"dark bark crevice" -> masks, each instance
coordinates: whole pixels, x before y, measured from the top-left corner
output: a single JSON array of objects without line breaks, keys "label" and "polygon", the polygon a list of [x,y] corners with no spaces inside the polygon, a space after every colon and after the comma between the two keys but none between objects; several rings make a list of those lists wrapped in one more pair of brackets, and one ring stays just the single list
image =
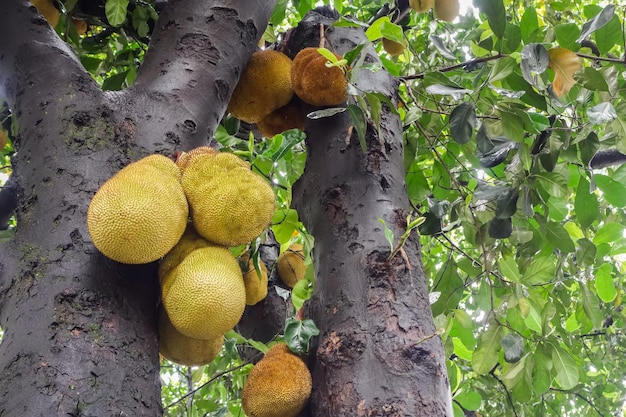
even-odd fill
[{"label": "dark bark crevice", "polygon": [[9,226],[9,222],[14,213],[17,206],[17,184],[14,177],[10,177],[0,190],[0,230],[7,230]]}]

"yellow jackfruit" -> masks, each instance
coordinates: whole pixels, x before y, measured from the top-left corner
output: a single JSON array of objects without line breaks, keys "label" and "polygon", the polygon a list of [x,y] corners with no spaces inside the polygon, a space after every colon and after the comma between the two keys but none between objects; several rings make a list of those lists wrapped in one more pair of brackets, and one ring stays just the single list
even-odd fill
[{"label": "yellow jackfruit", "polygon": [[159,338],[159,353],[164,357],[171,361],[181,365],[192,366],[199,366],[207,364],[213,361],[221,351],[223,343],[223,337],[221,336],[214,339],[206,340],[190,338],[180,333],[172,324],[164,309],[162,307],[159,314],[159,326],[158,330]]},{"label": "yellow jackfruit", "polygon": [[386,38],[382,38],[382,44],[384,49],[388,54],[392,56],[396,56],[401,54],[404,52],[405,48],[405,44],[394,41]]},{"label": "yellow jackfruit", "polygon": [[290,129],[297,129],[304,130],[305,116],[298,105],[293,100],[285,106],[275,110],[257,123],[257,127],[266,138],[271,138],[276,135]]},{"label": "yellow jackfruit", "polygon": [[211,246],[213,245],[197,234],[197,233],[191,224],[188,224],[187,228],[178,242],[164,257],[160,262],[158,273],[160,283],[162,283],[164,278],[169,272],[183,261],[188,254],[194,250],[204,247]]},{"label": "yellow jackfruit", "polygon": [[88,208],[87,221],[89,232],[96,248],[106,256],[118,262],[129,264],[137,264],[153,262],[164,256],[179,240],[185,229],[188,217],[188,205],[180,181],[180,173],[174,162],[164,156],[155,154],[128,165],[104,183],[94,196]]},{"label": "yellow jackfruit", "polygon": [[174,327],[185,336],[197,339],[214,339],[224,334],[235,326],[240,319],[245,308],[246,294],[241,270],[237,261],[231,253],[225,247],[214,245],[192,250],[178,265],[165,275],[161,285],[163,305]]},{"label": "yellow jackfruit", "polygon": [[435,9],[435,16],[439,19],[449,22],[453,21],[457,17],[459,13],[460,7],[459,0],[435,0],[434,11]]},{"label": "yellow jackfruit", "polygon": [[409,4],[412,9],[418,12],[426,12],[432,8],[434,4],[435,0],[409,0]]},{"label": "yellow jackfruit", "polygon": [[255,268],[253,260],[249,258],[249,254],[247,252],[241,256],[242,269],[244,282],[246,293],[246,304],[251,306],[256,304],[267,296],[268,290],[268,273],[267,268],[263,261],[259,258],[260,276]]},{"label": "yellow jackfruit", "polygon": [[306,269],[304,262],[303,246],[300,244],[291,244],[287,250],[279,255],[277,262],[277,271],[280,278],[289,288],[293,288],[299,280],[303,279],[305,275]]},{"label": "yellow jackfruit", "polygon": [[291,59],[281,52],[267,49],[253,53],[233,93],[228,106],[228,111],[234,116],[249,123],[255,123],[273,111],[285,105],[290,101],[294,94],[290,76],[292,63]]},{"label": "yellow jackfruit", "polygon": [[304,361],[294,354],[290,352],[286,344],[282,343],[274,346],[267,352],[263,359],[255,365],[249,374],[242,393],[242,405],[245,412],[249,417],[295,417],[304,407],[308,401],[311,393],[312,385],[311,375]]},{"label": "yellow jackfruit", "polygon": [[38,10],[44,17],[52,27],[56,27],[59,21],[60,17],[60,11],[56,8],[54,4],[54,0],[31,0],[31,2]]},{"label": "yellow jackfruit", "polygon": [[269,224],[273,215],[275,197],[271,186],[259,175],[251,171],[248,163],[230,153],[219,153],[214,155],[198,155],[189,162],[182,175],[182,185],[190,205],[193,224],[198,233],[207,240],[225,246],[235,246],[247,243],[260,234]]},{"label": "yellow jackfruit", "polygon": [[206,146],[202,146],[193,149],[187,152],[180,152],[176,159],[176,164],[182,172],[193,158],[197,157],[196,156],[208,154],[214,155],[219,152],[213,148]]},{"label": "yellow jackfruit", "polygon": [[[332,106],[341,104],[347,97],[347,79],[342,69],[336,66],[326,67],[327,58],[317,52],[317,48],[309,47],[301,50],[294,58],[291,74],[292,83],[295,94],[303,101],[314,106]],[[338,59],[342,57],[335,54]]]}]

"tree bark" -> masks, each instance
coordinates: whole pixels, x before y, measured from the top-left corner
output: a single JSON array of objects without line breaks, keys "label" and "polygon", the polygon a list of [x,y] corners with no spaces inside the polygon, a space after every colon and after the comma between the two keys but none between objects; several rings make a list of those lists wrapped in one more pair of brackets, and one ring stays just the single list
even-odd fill
[{"label": "tree bark", "polygon": [[[322,331],[312,350],[311,364],[314,387],[310,406],[313,417],[348,416],[378,416],[411,417],[453,416],[442,341],[436,336],[420,254],[417,236],[413,233],[399,254],[389,261],[390,250],[379,217],[395,232],[395,244],[406,228],[406,218],[410,208],[405,186],[402,146],[402,131],[399,117],[383,106],[380,137],[372,124],[367,127],[367,152],[362,150],[355,132],[350,132],[351,121],[346,112],[327,118],[310,121],[306,129],[308,154],[305,172],[294,188],[294,203],[303,222],[315,238],[314,257],[316,277],[314,298],[310,301],[308,313]],[[317,46],[320,42],[311,35],[319,32],[320,21],[326,24],[326,47],[342,54],[367,40],[360,29],[327,28],[332,21],[312,11],[292,35],[289,50],[292,55],[305,46]],[[362,70],[356,75],[355,86],[360,92],[377,91],[397,101],[397,83],[384,69],[377,72]],[[370,45],[365,47],[367,64],[378,60]]]},{"label": "tree bark", "polygon": [[[18,191],[17,227],[14,239],[0,246],[0,325],[5,333],[0,349],[0,415],[13,416],[161,416],[156,310],[159,292],[155,264],[128,266],[108,260],[92,246],[85,221],[88,204],[99,186],[124,165],[155,151],[166,154],[206,143],[224,110],[240,73],[264,30],[275,2],[224,1],[202,2],[191,0],[171,2],[154,40],[168,40],[150,47],[136,86],[124,92],[102,93],[69,49],[28,2],[21,0],[5,1],[0,21],[0,94],[17,116],[21,126],[14,144],[18,153],[12,162]],[[205,50],[225,51],[236,43],[238,47],[213,62]],[[168,58],[177,63],[164,72],[162,65]]]}]

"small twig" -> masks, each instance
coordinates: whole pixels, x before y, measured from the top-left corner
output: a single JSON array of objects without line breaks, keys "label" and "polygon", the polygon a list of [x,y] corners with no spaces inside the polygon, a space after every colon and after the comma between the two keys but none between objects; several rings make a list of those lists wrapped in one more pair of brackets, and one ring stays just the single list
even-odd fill
[{"label": "small twig", "polygon": [[[502,58],[509,55],[499,53],[495,55],[486,57],[478,58],[467,61],[457,64],[441,68],[436,71],[441,73],[450,71],[467,66],[475,65],[481,63]],[[421,79],[428,73],[423,71],[423,73],[399,77],[400,81],[408,81],[412,80]],[[432,72],[431,70],[427,72]]]},{"label": "small twig", "polygon": [[612,58],[606,58],[590,55],[579,53],[576,54],[581,58],[597,61],[600,61],[614,63],[619,63],[623,65],[626,65],[626,63],[624,59]]},{"label": "small twig", "polygon": [[242,364],[224,371],[217,374],[206,382],[195,389],[186,394],[175,401],[164,407],[164,410],[170,408],[184,400],[188,397],[194,395],[198,391],[216,380],[224,375],[232,372],[245,366],[249,364],[248,362]]},{"label": "small twig", "polygon": [[443,328],[439,328],[435,333],[425,336],[417,341],[411,344],[410,346],[413,347],[422,343],[430,339],[445,333],[445,329]]}]

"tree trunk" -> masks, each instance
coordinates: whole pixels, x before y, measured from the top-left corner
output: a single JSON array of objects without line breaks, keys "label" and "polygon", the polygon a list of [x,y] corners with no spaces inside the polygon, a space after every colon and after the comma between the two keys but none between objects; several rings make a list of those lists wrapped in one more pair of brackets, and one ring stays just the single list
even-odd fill
[{"label": "tree trunk", "polygon": [[[308,157],[305,172],[294,189],[294,202],[302,220],[315,238],[314,258],[316,274],[315,291],[308,313],[322,331],[314,346],[311,362],[314,386],[310,408],[314,417],[346,416],[376,416],[413,417],[452,416],[452,412],[442,344],[435,331],[424,273],[422,269],[417,236],[413,233],[401,252],[389,261],[390,247],[385,237],[379,217],[395,232],[395,245],[406,228],[406,218],[410,208],[405,186],[402,146],[402,131],[399,118],[383,106],[380,137],[372,124],[367,127],[367,151],[363,152],[355,133],[350,131],[351,121],[346,112],[327,118],[311,121],[306,129]],[[359,91],[377,91],[397,101],[397,83],[384,69],[375,73],[361,69],[356,77],[355,85]],[[319,32],[319,22],[329,25],[332,21],[312,11],[292,35],[289,48],[292,55],[305,46],[317,46],[320,40],[310,36]],[[326,47],[341,54],[368,40],[359,29],[326,29]],[[377,62],[376,56],[367,45],[363,51],[369,51],[365,63]]]},{"label": "tree trunk", "polygon": [[219,121],[240,74],[266,26],[274,1],[227,1],[199,2],[195,0],[171,1],[159,24],[134,88],[118,93],[102,93],[69,49],[27,1],[10,0],[4,5],[0,20],[0,95],[5,99],[20,121],[13,166],[18,192],[18,227],[14,239],[0,246],[0,325],[5,331],[0,350],[0,416],[161,416],[156,310],[159,292],[155,264],[130,266],[108,260],[92,246],[84,217],[92,195],[106,179],[131,161],[157,151],[168,155],[206,143]]}]

